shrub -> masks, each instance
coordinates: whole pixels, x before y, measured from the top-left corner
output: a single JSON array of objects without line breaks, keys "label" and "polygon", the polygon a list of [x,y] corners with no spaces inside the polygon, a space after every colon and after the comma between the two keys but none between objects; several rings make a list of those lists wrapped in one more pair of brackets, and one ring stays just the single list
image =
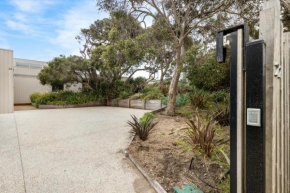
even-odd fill
[{"label": "shrub", "polygon": [[214,92],[212,95],[213,101],[217,103],[229,103],[230,97],[230,93],[225,91],[216,91],[218,92]]},{"label": "shrub", "polygon": [[135,100],[143,98],[143,95],[145,94],[141,93],[137,93],[131,96],[130,97],[131,100]]},{"label": "shrub", "polygon": [[[175,106],[177,107],[181,107],[186,105],[191,101],[190,98],[189,93],[183,94],[179,93],[176,97],[176,99]],[[168,99],[168,97],[164,97],[164,96],[160,98],[161,101],[163,105],[167,105]]]},{"label": "shrub", "polygon": [[142,124],[148,119],[146,118],[149,118],[151,122],[152,122],[152,121],[155,117],[153,113],[147,112],[149,113],[146,113],[140,118],[139,123]]},{"label": "shrub", "polygon": [[188,93],[184,94],[180,94],[180,93],[176,96],[176,100],[175,105],[178,107],[184,106],[188,104],[190,101],[190,97]]},{"label": "shrub", "polygon": [[115,88],[116,89],[111,88],[111,90],[115,90],[117,91],[113,91],[117,93],[117,97],[121,99],[129,98],[130,96],[135,94],[136,93],[141,93],[145,92],[145,88],[147,84],[146,79],[142,77],[138,77],[134,79],[132,78],[131,78],[126,81],[121,81],[123,80],[117,81]]},{"label": "shrub", "polygon": [[77,104],[82,104],[94,101],[98,100],[97,99],[97,95],[93,92],[83,92],[77,93],[70,91],[60,91],[56,92],[44,93],[40,95],[35,99],[35,102],[38,106],[39,104],[43,105],[47,105],[51,104],[56,105]]},{"label": "shrub", "polygon": [[132,83],[133,87],[133,92],[136,93],[140,92],[144,92],[145,88],[147,83],[146,78],[142,77],[135,77],[137,78],[133,79]]},{"label": "shrub", "polygon": [[37,99],[41,97],[42,95],[43,94],[39,92],[35,92],[30,95],[30,99],[31,103],[36,103]]},{"label": "shrub", "polygon": [[[214,91],[222,89],[229,88],[230,86],[230,69],[229,60],[225,61],[227,62],[218,64],[216,61],[216,57],[215,50],[209,50],[206,47],[205,50],[199,50],[193,53],[190,49],[187,53],[186,59],[187,67],[187,78],[192,86],[194,85],[201,89],[204,89]],[[193,54],[194,53],[193,57],[188,56]],[[196,49],[202,49],[201,47]]]},{"label": "shrub", "polygon": [[62,105],[60,106],[66,105],[66,102],[62,101],[55,101],[47,103],[50,105]]},{"label": "shrub", "polygon": [[132,128],[132,133],[133,133],[138,136],[139,136],[140,139],[144,141],[147,139],[150,133],[150,132],[157,123],[153,123],[149,116],[147,117],[144,122],[140,123],[139,122],[136,116],[132,115],[131,116],[133,120],[134,121],[127,121],[127,122]]},{"label": "shrub", "polygon": [[168,97],[166,96],[164,96],[160,98],[162,105],[167,106],[168,101]]},{"label": "shrub", "polygon": [[192,107],[203,109],[208,107],[211,101],[211,97],[209,93],[203,90],[195,90],[190,96],[190,100],[192,105],[194,106]]},{"label": "shrub", "polygon": [[163,94],[163,95],[167,95],[169,91],[170,85],[171,84],[166,84],[164,85],[160,88],[160,89]]},{"label": "shrub", "polygon": [[210,158],[213,151],[216,147],[226,142],[224,139],[214,140],[216,131],[215,124],[212,119],[211,120],[208,116],[205,121],[201,119],[201,118],[198,112],[196,112],[196,120],[188,120],[187,125],[188,123],[189,127],[184,138],[185,142],[189,145],[192,150],[197,152]]},{"label": "shrub", "polygon": [[115,100],[112,100],[112,106],[117,106],[118,104],[117,105],[117,100],[113,99]]},{"label": "shrub", "polygon": [[215,111],[214,120],[218,122],[221,126],[226,126],[230,125],[230,105],[228,104],[224,105],[220,104],[217,104],[217,109]]},{"label": "shrub", "polygon": [[122,91],[119,95],[118,98],[121,99],[125,99],[129,98],[132,94],[131,92]]},{"label": "shrub", "polygon": [[178,83],[178,88],[177,86],[178,92],[179,93],[184,93],[182,94],[189,92],[191,88],[191,87],[188,82],[184,79],[181,79]]},{"label": "shrub", "polygon": [[56,93],[54,92],[50,92],[52,93],[45,93],[41,95],[42,96],[36,99],[36,104],[39,105],[46,105],[50,103],[51,102],[56,101]]},{"label": "shrub", "polygon": [[164,96],[160,89],[157,87],[151,85],[147,87],[146,90],[146,91],[142,97],[142,100],[148,100],[159,99],[163,97]]}]

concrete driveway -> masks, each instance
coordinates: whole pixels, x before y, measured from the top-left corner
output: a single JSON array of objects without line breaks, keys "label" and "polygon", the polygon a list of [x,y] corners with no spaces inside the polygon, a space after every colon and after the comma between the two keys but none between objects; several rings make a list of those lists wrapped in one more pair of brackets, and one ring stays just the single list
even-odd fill
[{"label": "concrete driveway", "polygon": [[0,192],[19,193],[25,192],[30,193],[55,192],[64,193],[98,192],[103,193],[131,193],[139,192],[141,193],[154,192],[144,178],[126,158],[122,155],[121,150],[127,147],[129,139],[129,128],[125,122],[129,119],[131,114],[141,117],[147,111],[133,109],[106,107],[95,107],[91,108],[64,109],[50,110],[21,111],[10,114],[0,115]]}]

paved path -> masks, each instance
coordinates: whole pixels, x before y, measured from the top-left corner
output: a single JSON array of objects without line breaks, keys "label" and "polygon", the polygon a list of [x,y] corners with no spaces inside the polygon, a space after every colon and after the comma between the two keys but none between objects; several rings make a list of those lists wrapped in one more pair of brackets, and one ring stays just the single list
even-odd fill
[{"label": "paved path", "polygon": [[39,109],[38,109],[35,107],[31,105],[16,105],[18,106],[14,106],[14,111],[19,111],[34,110],[41,110]]},{"label": "paved path", "polygon": [[0,193],[20,193],[24,192],[31,193],[58,193],[80,193],[84,192],[117,193],[130,193],[138,192],[142,193],[153,192],[146,180],[141,175],[129,162],[120,151],[127,146],[129,139],[129,132],[130,128],[126,125],[125,121],[133,114],[139,117],[146,111],[142,110],[107,107],[95,107],[91,108],[63,109],[33,111],[21,111],[10,114],[0,115]]}]

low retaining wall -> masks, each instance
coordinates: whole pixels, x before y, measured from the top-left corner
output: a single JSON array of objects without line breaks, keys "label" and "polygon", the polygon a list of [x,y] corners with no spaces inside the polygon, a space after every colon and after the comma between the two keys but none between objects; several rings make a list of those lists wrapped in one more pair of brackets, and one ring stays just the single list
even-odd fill
[{"label": "low retaining wall", "polygon": [[38,108],[41,109],[54,109],[73,108],[86,107],[105,106],[110,106],[128,108],[140,109],[151,110],[156,110],[165,107],[162,103],[161,100],[145,100],[147,101],[140,100],[120,99],[116,99],[114,100],[107,100],[106,102],[98,101],[83,104],[71,105],[39,105]]},{"label": "low retaining wall", "polygon": [[121,99],[115,99],[113,100],[108,100],[107,102],[107,106],[111,106],[127,108],[141,109],[152,110],[160,109],[160,108],[164,107],[162,104],[161,100],[145,100],[147,101],[139,100]]}]

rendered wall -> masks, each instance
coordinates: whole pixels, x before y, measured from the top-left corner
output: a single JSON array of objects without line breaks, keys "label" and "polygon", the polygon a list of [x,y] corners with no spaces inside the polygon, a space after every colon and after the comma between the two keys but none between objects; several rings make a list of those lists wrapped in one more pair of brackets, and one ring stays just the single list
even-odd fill
[{"label": "rendered wall", "polygon": [[[50,86],[45,86],[41,85],[39,80],[37,78],[38,73],[41,71],[42,67],[46,65],[46,62],[27,60],[19,59],[15,59],[14,62],[14,104],[27,104],[31,103],[29,96],[34,92],[51,92],[51,89],[52,90]],[[30,66],[30,67],[17,67],[17,64],[25,65],[26,64]],[[35,68],[38,64],[40,68]],[[34,68],[30,68],[32,67],[30,65],[34,65]]]},{"label": "rendered wall", "polygon": [[0,114],[9,113],[13,113],[14,111],[14,107],[13,105],[14,101],[13,74],[13,51],[10,50],[0,49]]}]

